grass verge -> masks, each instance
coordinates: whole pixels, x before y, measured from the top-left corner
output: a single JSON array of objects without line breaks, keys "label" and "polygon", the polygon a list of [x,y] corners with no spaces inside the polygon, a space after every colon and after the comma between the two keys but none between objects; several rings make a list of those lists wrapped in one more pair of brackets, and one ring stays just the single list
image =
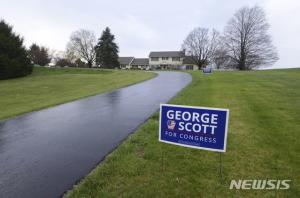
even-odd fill
[{"label": "grass verge", "polygon": [[[218,153],[175,146],[158,142],[158,117],[157,113],[113,152],[95,169],[71,191],[67,193],[65,197],[194,197],[300,197],[300,174],[299,170],[300,162],[300,148],[299,144],[300,132],[300,92],[299,88],[300,82],[300,69],[295,69],[283,70],[256,71],[246,72],[217,72],[211,75],[204,75],[198,72],[192,72],[193,82],[169,103],[187,105],[229,108],[230,112],[229,129],[227,151],[223,156],[224,177],[222,182],[218,174],[218,163],[219,157]],[[291,189],[287,190],[229,190],[230,179],[292,179]]]},{"label": "grass verge", "polygon": [[105,92],[149,79],[155,76],[155,74],[151,73],[136,71],[104,70],[94,69],[61,68],[51,68],[35,67],[32,75],[26,77],[14,79],[4,80],[0,80],[0,120],[28,112],[48,107],[85,97]]}]

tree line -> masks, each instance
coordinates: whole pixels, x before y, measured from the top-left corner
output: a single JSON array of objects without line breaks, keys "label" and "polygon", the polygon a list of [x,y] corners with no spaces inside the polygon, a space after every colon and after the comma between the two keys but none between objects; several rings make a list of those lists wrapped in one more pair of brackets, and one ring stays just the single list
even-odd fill
[{"label": "tree line", "polygon": [[53,59],[56,66],[87,67],[97,66],[104,68],[114,68],[119,67],[118,56],[119,48],[115,42],[115,38],[108,27],[103,31],[101,36],[96,43],[96,41],[94,33],[87,30],[79,30],[72,33],[66,48],[66,52],[63,57],[59,56],[56,57],[47,47],[40,46],[34,43],[27,50],[23,43],[24,39],[13,31],[13,27],[3,20],[0,20],[0,79],[5,79],[25,76],[32,73],[33,65],[47,66]]},{"label": "tree line", "polygon": [[[183,42],[182,47],[186,55],[191,57],[195,64],[199,66],[200,70],[208,65],[213,64],[218,68],[229,68],[243,70],[248,70],[258,68],[262,66],[269,66],[275,63],[279,58],[268,31],[270,27],[266,19],[264,11],[261,7],[256,6],[254,7],[244,7],[238,10],[228,22],[222,34],[215,30],[210,30],[206,28],[198,27],[191,31]],[[107,26],[103,31],[97,41],[94,32],[83,29],[73,32],[66,47],[66,51],[63,57],[59,56],[57,57],[47,48],[34,43],[27,50],[23,44],[23,38],[19,35],[13,32],[12,27],[3,20],[0,21],[0,79],[12,78],[27,75],[31,73],[34,64],[44,66],[50,63],[51,60],[55,60],[56,66],[89,67],[95,66],[103,68],[119,68],[118,56],[119,48],[115,41],[115,37]]]},{"label": "tree line", "polygon": [[96,66],[104,68],[119,68],[118,56],[119,48],[115,41],[115,36],[111,32],[109,27],[106,27],[101,36],[98,40],[98,42],[96,42],[95,36],[93,32],[83,29],[76,31],[71,34],[70,40],[67,45],[66,54],[65,59],[72,63],[79,59],[85,61],[88,67]]},{"label": "tree line", "polygon": [[261,7],[256,6],[254,7],[244,7],[238,10],[228,22],[222,34],[217,31],[199,27],[190,32],[182,44],[182,50],[185,50],[186,54],[191,57],[195,64],[199,66],[200,69],[210,64],[214,64],[218,69],[222,68],[226,69],[229,68],[241,70],[249,70],[261,67],[262,66],[269,66],[275,63],[278,59],[278,55],[275,48],[272,43],[270,35],[268,33],[269,27],[270,27],[266,19],[264,11]]},{"label": "tree line", "polygon": [[103,68],[114,68],[119,67],[118,56],[119,49],[115,41],[115,37],[107,26],[96,43],[96,38],[93,32],[88,30],[81,29],[72,33],[66,47],[66,51],[63,56],[56,56],[53,54],[51,54],[47,48],[36,44],[32,44],[29,49],[29,53],[32,63],[43,66],[49,64],[52,58],[56,66],[65,67],[63,66],[76,67],[91,67],[95,66]]}]

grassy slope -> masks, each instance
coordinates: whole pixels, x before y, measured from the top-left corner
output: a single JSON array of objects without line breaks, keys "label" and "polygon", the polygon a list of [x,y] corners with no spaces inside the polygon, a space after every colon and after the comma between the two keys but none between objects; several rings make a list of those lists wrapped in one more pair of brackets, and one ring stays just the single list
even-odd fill
[{"label": "grassy slope", "polygon": [[[299,143],[300,133],[300,70],[295,68],[290,70],[239,72],[226,72],[205,76],[197,72],[193,72],[193,83],[170,102],[175,104],[194,105],[226,108],[230,108],[230,121],[227,151],[223,156],[224,168],[224,178],[222,182],[218,175],[218,167],[219,153],[179,147],[158,142],[158,114],[156,114],[134,134],[130,137],[101,163],[98,167],[67,195],[67,197],[181,197],[294,197],[300,197],[300,173],[299,169],[300,163],[300,147]],[[268,190],[261,191],[257,190],[229,190],[230,179],[293,179],[291,189],[278,191]],[[165,162],[161,161],[163,155]]]},{"label": "grassy slope", "polygon": [[94,95],[98,93],[110,91],[114,89],[122,87],[148,79],[156,75],[152,73],[110,70],[83,69],[67,68],[63,69],[59,68],[35,68],[32,75],[22,78],[6,80],[0,80],[0,120],[13,116],[66,102],[87,96]]}]

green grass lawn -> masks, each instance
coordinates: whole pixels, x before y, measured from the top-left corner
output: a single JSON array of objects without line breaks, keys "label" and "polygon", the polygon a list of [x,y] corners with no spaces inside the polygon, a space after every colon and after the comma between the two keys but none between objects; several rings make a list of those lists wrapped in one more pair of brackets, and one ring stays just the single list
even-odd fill
[{"label": "green grass lawn", "polygon": [[136,71],[105,70],[93,69],[61,68],[51,68],[35,67],[33,73],[29,76],[21,78],[5,80],[0,80],[0,120],[28,112],[59,104],[63,103],[84,97],[100,93],[109,91],[145,80],[154,77],[155,73],[151,73]]},{"label": "green grass lawn", "polygon": [[[290,69],[286,70],[277,70],[242,72],[217,72],[211,75],[204,75],[199,72],[192,72],[193,82],[169,103],[187,105],[229,108],[230,112],[227,152],[222,156],[224,172],[223,180],[219,178],[218,169],[219,153],[174,146],[158,142],[158,112],[113,152],[94,170],[69,193],[65,197],[212,197],[300,197],[300,97],[300,69]],[[230,179],[292,179],[291,189],[287,190],[229,190]]]}]

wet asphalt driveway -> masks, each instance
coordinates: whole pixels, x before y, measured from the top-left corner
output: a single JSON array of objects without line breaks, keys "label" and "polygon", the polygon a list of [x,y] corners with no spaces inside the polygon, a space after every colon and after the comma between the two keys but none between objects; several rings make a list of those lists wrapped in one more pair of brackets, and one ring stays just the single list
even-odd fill
[{"label": "wet asphalt driveway", "polygon": [[43,197],[59,197],[67,190],[71,189],[74,184],[90,172],[101,160],[127,137],[132,132],[155,112],[159,109],[159,104],[167,102],[191,81],[190,75],[186,73],[176,72],[159,72],[158,77],[138,84],[123,88],[107,93],[94,96],[35,112],[27,114],[8,120],[0,122],[0,197],[26,198]]}]

